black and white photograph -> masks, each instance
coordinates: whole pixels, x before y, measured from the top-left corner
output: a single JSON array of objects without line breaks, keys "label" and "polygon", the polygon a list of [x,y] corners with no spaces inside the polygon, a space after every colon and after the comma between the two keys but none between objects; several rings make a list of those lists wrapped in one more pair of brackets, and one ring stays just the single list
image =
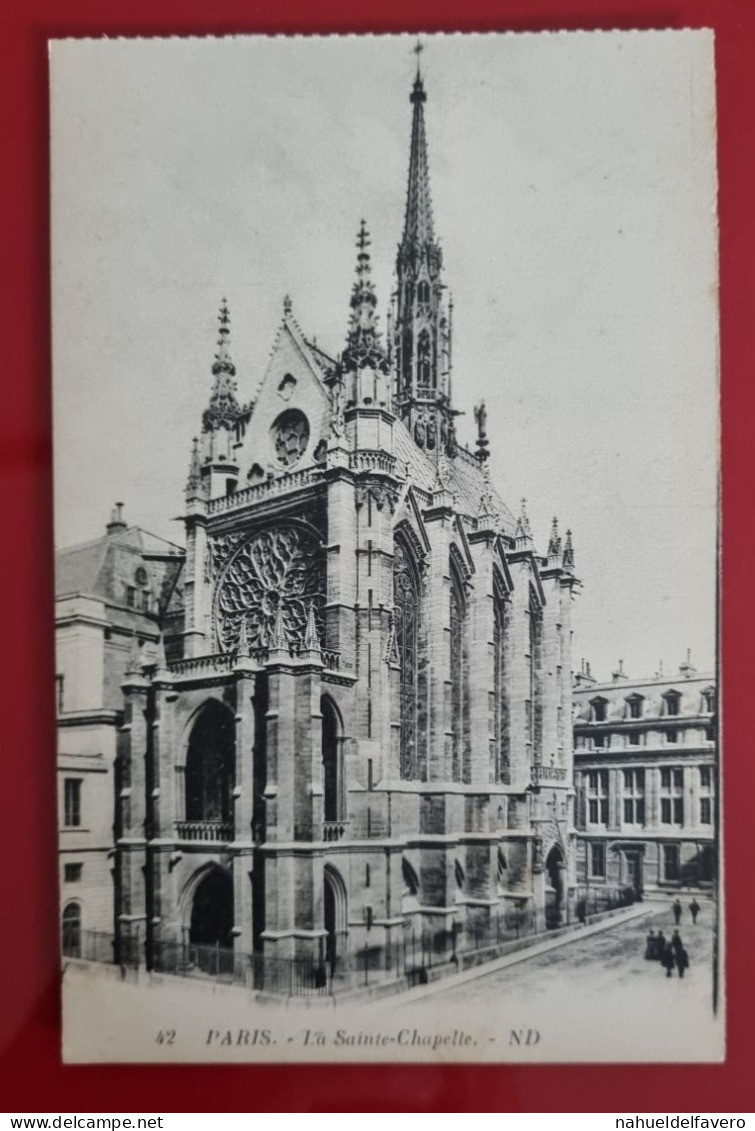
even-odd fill
[{"label": "black and white photograph", "polygon": [[68,1062],[710,1062],[723,1060],[725,1012],[717,610],[718,514],[718,295],[714,41],[711,31],[54,40],[50,45],[57,757],[63,1058]]}]

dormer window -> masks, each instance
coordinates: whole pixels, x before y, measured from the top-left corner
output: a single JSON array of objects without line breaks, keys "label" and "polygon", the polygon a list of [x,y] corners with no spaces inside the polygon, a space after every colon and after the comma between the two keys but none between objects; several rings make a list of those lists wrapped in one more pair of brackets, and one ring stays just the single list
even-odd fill
[{"label": "dormer window", "polygon": [[706,688],[701,694],[702,702],[702,711],[705,713],[714,713],[716,709],[716,692],[715,687]]},{"label": "dormer window", "polygon": [[606,699],[599,697],[591,700],[592,716],[592,721],[597,722],[605,722],[607,718],[607,706],[608,704]]},{"label": "dormer window", "polygon": [[627,718],[632,719],[638,719],[642,718],[643,713],[644,697],[639,694],[633,694],[626,697],[627,714]]},{"label": "dormer window", "polygon": [[664,704],[664,714],[668,716],[677,716],[680,714],[681,702],[681,694],[677,691],[673,690],[667,692],[662,696]]}]

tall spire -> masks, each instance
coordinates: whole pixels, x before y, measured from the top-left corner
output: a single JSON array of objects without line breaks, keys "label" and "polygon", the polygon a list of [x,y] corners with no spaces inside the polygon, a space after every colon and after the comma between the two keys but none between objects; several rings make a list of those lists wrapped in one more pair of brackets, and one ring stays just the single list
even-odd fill
[{"label": "tall spire", "polygon": [[345,370],[353,370],[367,367],[387,373],[388,365],[386,354],[380,341],[375,315],[376,297],[371,275],[371,266],[369,248],[371,240],[364,219],[362,219],[357,237],[357,255],[356,278],[352,290],[350,305],[351,309],[349,330],[347,336],[347,344],[342,360]]},{"label": "tall spire", "polygon": [[450,401],[451,377],[451,345],[450,322],[443,294],[441,248],[436,240],[432,212],[424,108],[427,98],[418,63],[422,44],[417,44],[417,71],[410,97],[412,116],[409,169],[404,227],[396,262],[397,287],[395,303],[395,318],[391,321],[393,339],[391,352],[396,374],[395,403],[399,414],[410,429],[418,445],[438,455],[442,452],[453,458],[456,453],[454,414]]},{"label": "tall spire", "polygon": [[227,301],[224,296],[221,302],[218,318],[219,323],[217,352],[212,367],[213,385],[209,406],[203,414],[203,431],[207,432],[233,428],[242,414],[242,410],[235,397],[237,385],[235,378],[236,370],[229,353],[230,333],[230,316]]},{"label": "tall spire", "polygon": [[[427,99],[419,67],[419,51],[417,57],[417,72],[410,99],[413,110],[409,173],[404,231],[401,250],[407,250],[412,246],[417,249],[434,242],[434,231],[430,190],[427,146],[423,107]],[[416,48],[422,49],[419,43]]]}]

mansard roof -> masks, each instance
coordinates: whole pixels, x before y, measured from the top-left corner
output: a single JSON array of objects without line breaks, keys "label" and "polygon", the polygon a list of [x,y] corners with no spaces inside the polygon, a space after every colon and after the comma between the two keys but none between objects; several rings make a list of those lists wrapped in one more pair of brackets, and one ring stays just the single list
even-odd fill
[{"label": "mansard roof", "polygon": [[58,550],[55,561],[55,596],[82,594],[112,598],[118,598],[118,582],[127,580],[131,584],[134,559],[152,555],[174,558],[179,562],[183,561],[184,551],[180,546],[152,534],[137,526],[122,528],[90,542]]}]

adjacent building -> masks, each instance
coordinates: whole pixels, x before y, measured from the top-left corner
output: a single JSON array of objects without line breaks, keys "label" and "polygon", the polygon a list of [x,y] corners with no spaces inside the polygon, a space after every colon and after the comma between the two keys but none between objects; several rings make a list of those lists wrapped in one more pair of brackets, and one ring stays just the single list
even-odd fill
[{"label": "adjacent building", "polygon": [[[181,607],[180,581],[184,557],[182,549],[126,523],[119,503],[100,539],[60,551],[56,558],[56,705],[58,732],[59,884],[64,952],[81,953],[84,932],[98,955],[111,956],[114,925],[114,822],[116,746],[123,722],[123,681],[129,665],[152,655],[173,607]],[[102,935],[101,946],[94,937]]]},{"label": "adjacent building", "polygon": [[609,683],[597,683],[584,661],[574,681],[574,759],[578,830],[577,872],[580,883],[596,889],[610,884],[631,887],[637,897],[646,892],[713,889],[716,874],[715,837],[717,818],[717,690],[713,676],[696,672],[688,657],[674,676],[659,674],[644,680],[629,679],[620,663]]}]

